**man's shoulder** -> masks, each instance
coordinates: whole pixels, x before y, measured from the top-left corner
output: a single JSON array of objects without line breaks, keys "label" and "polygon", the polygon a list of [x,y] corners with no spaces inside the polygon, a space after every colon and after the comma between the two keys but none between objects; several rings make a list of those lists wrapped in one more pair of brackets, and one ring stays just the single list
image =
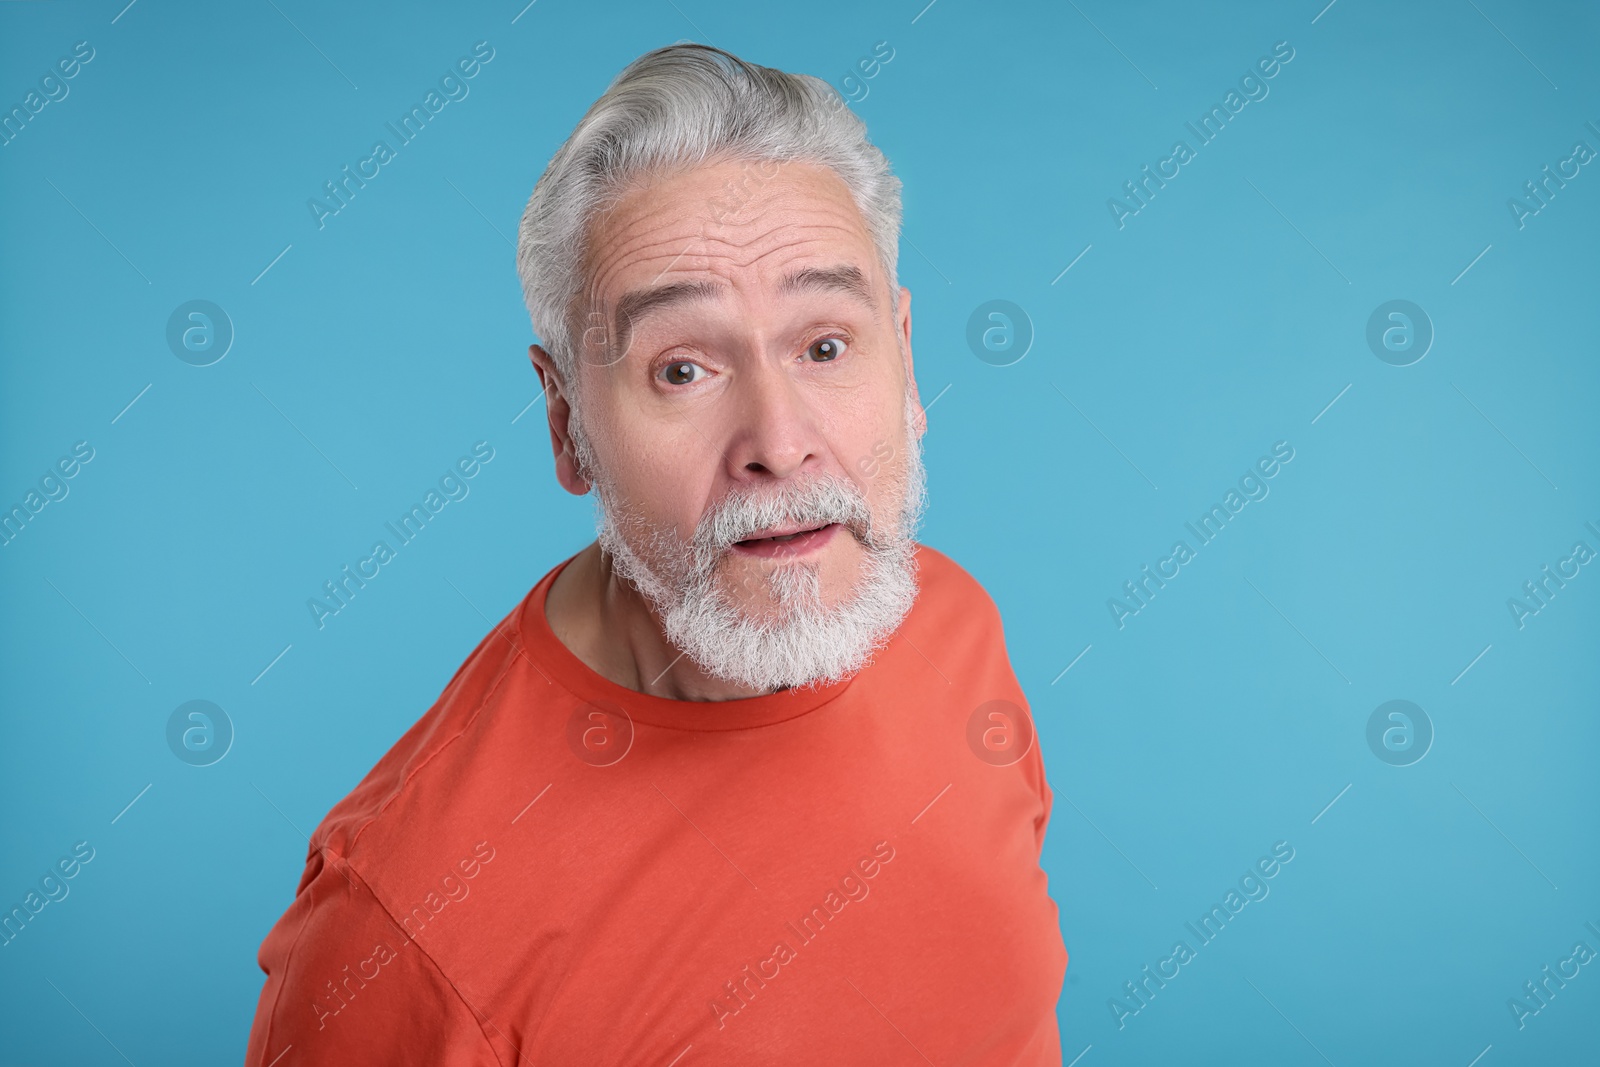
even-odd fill
[{"label": "man's shoulder", "polygon": [[376,871],[393,868],[396,860],[426,862],[437,849],[466,854],[484,836],[473,828],[486,808],[494,804],[503,776],[494,765],[514,766],[516,752],[528,739],[512,736],[526,730],[531,718],[567,698],[565,691],[549,682],[531,654],[519,622],[532,591],[487,633],[457,669],[433,703],[377,761],[354,788],[333,806],[310,838],[308,856],[326,852],[340,856],[368,874],[380,896],[383,879]]},{"label": "man's shoulder", "polygon": [[1005,630],[999,605],[980,580],[943,552],[918,543],[918,594],[914,608],[902,625],[910,645],[919,653],[918,659],[938,663],[939,675],[947,684],[955,677],[964,683],[1015,700],[1016,681],[1011,669]]},{"label": "man's shoulder", "polygon": [[968,618],[986,623],[999,623],[999,610],[993,598],[979,580],[948,555],[922,542],[917,542],[919,601],[932,614],[952,618]]}]

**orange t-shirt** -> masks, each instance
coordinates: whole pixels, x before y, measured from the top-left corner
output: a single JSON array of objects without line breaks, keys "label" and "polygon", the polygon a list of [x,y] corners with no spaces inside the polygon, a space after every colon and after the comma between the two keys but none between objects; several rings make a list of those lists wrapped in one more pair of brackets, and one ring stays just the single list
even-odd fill
[{"label": "orange t-shirt", "polygon": [[899,631],[868,667],[840,683],[724,702],[678,701],[637,693],[596,674],[558,640],[545,617],[545,596],[564,563],[551,570],[461,666],[439,699],[317,827],[295,899],[261,944],[258,962],[267,975],[248,1043],[247,1065],[417,1064],[444,1067],[580,1064],[672,1065],[813,1063],[1060,1064],[1055,1007],[1068,960],[1039,856],[1053,799],[992,599],[972,577],[942,553],[918,546],[920,594]]}]

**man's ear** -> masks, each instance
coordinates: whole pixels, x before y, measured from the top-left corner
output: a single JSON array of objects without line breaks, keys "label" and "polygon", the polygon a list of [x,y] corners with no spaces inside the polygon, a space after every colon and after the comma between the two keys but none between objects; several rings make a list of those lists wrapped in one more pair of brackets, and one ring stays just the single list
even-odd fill
[{"label": "man's ear", "polygon": [[569,430],[571,410],[559,370],[548,352],[535,343],[529,347],[530,358],[539,376],[543,388],[557,481],[570,493],[581,496],[589,492],[590,484],[579,472],[575,448]]},{"label": "man's ear", "polygon": [[926,413],[920,402],[920,398],[914,373],[911,339],[911,293],[908,288],[902,287],[899,291],[899,308],[895,326],[904,356],[904,371],[911,396],[917,410],[915,432],[920,439],[925,433],[927,426]]}]

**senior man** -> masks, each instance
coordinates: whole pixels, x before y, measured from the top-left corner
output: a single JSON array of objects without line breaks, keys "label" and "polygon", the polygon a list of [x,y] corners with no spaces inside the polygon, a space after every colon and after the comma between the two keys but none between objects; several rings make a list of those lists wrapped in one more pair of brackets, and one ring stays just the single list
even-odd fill
[{"label": "senior man", "polygon": [[296,898],[260,946],[266,976],[249,1044],[248,1064],[734,1064],[817,1063],[1060,1064],[1055,1008],[1067,959],[1039,857],[1052,799],[993,600],[957,563],[912,539],[924,505],[923,416],[912,371],[910,293],[896,284],[900,186],[859,120],[822,81],[749,64],[717,49],[681,44],[642,55],[595,102],[537,182],[522,222],[517,262],[538,344],[529,349],[544,391],[557,480],[572,494],[596,493],[598,540],[550,570],[463,663],[439,699],[316,829]]}]

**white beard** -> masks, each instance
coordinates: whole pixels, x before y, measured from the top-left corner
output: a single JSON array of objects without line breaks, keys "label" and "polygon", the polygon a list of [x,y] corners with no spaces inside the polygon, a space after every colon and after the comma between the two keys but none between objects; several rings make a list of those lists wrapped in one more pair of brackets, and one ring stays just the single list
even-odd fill
[{"label": "white beard", "polygon": [[[650,602],[662,620],[666,638],[710,676],[762,692],[837,681],[860,670],[890,639],[913,604],[918,591],[914,535],[926,503],[926,476],[913,419],[919,409],[907,390],[898,513],[891,528],[879,529],[862,492],[851,481],[836,475],[792,486],[758,500],[736,491],[705,516],[687,543],[672,530],[654,528],[615,506],[609,483],[594,476],[593,454],[574,417],[572,431],[584,471],[596,490],[597,537],[614,570]],[[760,529],[792,524],[811,527],[835,521],[846,529],[833,536],[854,535],[867,554],[851,598],[830,608],[822,603],[819,564],[805,561],[771,563],[764,584],[776,608],[751,618],[719,588],[718,571],[733,543]]]}]

